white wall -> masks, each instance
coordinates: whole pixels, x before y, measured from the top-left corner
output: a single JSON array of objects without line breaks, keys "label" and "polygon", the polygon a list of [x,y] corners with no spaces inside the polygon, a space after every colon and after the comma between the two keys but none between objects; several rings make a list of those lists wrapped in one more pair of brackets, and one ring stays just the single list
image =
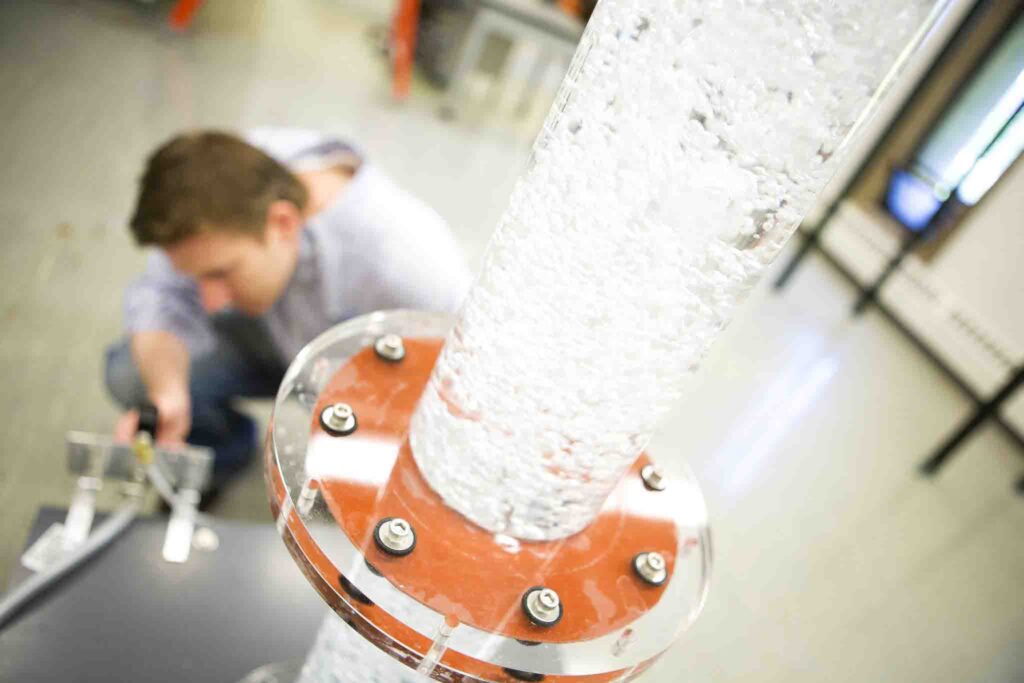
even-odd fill
[{"label": "white wall", "polygon": [[928,266],[936,281],[999,334],[1020,346],[1024,344],[1024,163],[1017,163],[968,215],[957,229],[957,233]]}]

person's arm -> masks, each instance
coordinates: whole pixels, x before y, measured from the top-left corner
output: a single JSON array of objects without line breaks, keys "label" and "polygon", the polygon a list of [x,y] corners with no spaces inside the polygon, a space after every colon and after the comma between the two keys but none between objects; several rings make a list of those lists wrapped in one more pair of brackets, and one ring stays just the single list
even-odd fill
[{"label": "person's arm", "polygon": [[[146,397],[158,410],[157,440],[166,443],[178,443],[185,441],[191,426],[191,403],[189,389],[189,355],[212,345],[212,335],[194,283],[188,278],[176,272],[164,256],[157,251],[150,258],[145,274],[128,288],[125,300],[125,319],[134,365],[145,388]],[[129,409],[120,418],[115,429],[115,438],[129,441],[137,429],[138,417],[136,409]]]},{"label": "person's arm", "polygon": [[[147,391],[148,398],[158,411],[157,437],[160,442],[183,443],[190,430],[191,422],[191,407],[189,389],[189,358],[187,346],[173,333],[160,330],[137,332],[131,338],[132,356]],[[131,428],[137,428],[137,413]]]}]

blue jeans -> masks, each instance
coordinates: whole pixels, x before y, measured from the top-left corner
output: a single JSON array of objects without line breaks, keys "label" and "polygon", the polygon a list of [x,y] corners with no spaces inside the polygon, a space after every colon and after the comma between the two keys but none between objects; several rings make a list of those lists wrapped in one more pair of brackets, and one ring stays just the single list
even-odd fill
[{"label": "blue jeans", "polygon": [[[259,436],[253,420],[234,409],[230,401],[235,398],[270,398],[275,395],[285,370],[283,363],[278,358],[262,321],[235,314],[221,314],[213,318],[217,341],[213,351],[198,356],[190,360],[190,391],[192,415],[192,426],[186,441],[193,444],[212,448],[215,454],[214,483],[220,483],[250,462],[257,451]],[[148,401],[146,390],[131,354],[129,341],[125,339],[109,347],[106,352],[105,380],[110,394],[125,409],[136,407]]]}]

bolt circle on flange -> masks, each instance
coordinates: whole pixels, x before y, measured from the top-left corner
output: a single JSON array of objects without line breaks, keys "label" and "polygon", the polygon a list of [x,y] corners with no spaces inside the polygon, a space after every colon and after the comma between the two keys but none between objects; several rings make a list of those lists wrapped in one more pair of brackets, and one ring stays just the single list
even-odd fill
[{"label": "bolt circle on flange", "polygon": [[404,359],[406,353],[403,340],[399,335],[393,334],[386,334],[377,338],[374,344],[375,353],[382,359],[389,362],[398,362]]},{"label": "bolt circle on flange", "polygon": [[664,491],[666,487],[666,478],[659,468],[652,464],[648,464],[641,469],[641,477],[646,488],[653,491]]},{"label": "bolt circle on flange", "polygon": [[357,422],[355,413],[349,405],[345,403],[336,403],[326,407],[320,414],[320,423],[324,430],[334,436],[346,436],[357,430]]},{"label": "bolt circle on flange", "polygon": [[416,543],[416,535],[412,526],[406,519],[388,517],[381,520],[374,529],[373,538],[377,546],[385,553],[396,556],[406,556],[414,550]]},{"label": "bolt circle on flange", "polygon": [[635,572],[644,582],[654,586],[660,586],[664,584],[668,576],[667,566],[664,558],[660,553],[654,552],[644,552],[635,556],[632,564]]},{"label": "bolt circle on flange", "polygon": [[558,623],[562,617],[563,609],[559,596],[554,590],[541,586],[534,586],[524,593],[521,603],[522,608],[528,619],[535,625],[543,627],[551,627]]}]

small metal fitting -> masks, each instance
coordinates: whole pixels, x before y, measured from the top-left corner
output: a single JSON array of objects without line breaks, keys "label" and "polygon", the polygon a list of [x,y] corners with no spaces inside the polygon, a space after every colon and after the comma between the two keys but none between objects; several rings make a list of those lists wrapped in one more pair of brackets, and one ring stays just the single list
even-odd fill
[{"label": "small metal fitting", "polygon": [[327,407],[321,412],[320,419],[321,426],[329,433],[334,436],[346,436],[357,430],[357,421],[356,416],[351,406],[345,403],[335,403]]},{"label": "small metal fitting", "polygon": [[302,487],[295,503],[295,506],[301,516],[305,516],[309,515],[317,499],[318,493],[318,487],[313,480],[308,480]]},{"label": "small metal fitting", "polygon": [[637,575],[645,582],[651,585],[659,586],[664,584],[668,576],[666,562],[664,558],[660,553],[654,552],[645,552],[637,555],[633,561],[633,568]]},{"label": "small metal fitting", "polygon": [[550,627],[558,623],[562,617],[563,609],[559,596],[554,590],[541,586],[536,586],[529,589],[523,596],[521,603],[522,609],[530,621],[537,626]]},{"label": "small metal fitting", "polygon": [[416,535],[412,526],[407,520],[396,517],[389,517],[381,520],[375,527],[373,537],[376,544],[385,553],[396,556],[405,556],[412,552],[416,544]]},{"label": "small metal fitting", "polygon": [[192,539],[192,547],[198,550],[209,552],[215,551],[219,546],[219,536],[214,530],[208,527],[200,527],[195,530]]},{"label": "small metal fitting", "polygon": [[652,464],[648,464],[643,467],[640,474],[646,488],[655,491],[664,491],[667,484],[665,476],[659,468]]},{"label": "small metal fitting", "polygon": [[389,362],[398,362],[404,359],[406,353],[403,340],[399,335],[393,334],[386,334],[377,338],[374,345],[374,349],[377,355],[382,359]]}]

